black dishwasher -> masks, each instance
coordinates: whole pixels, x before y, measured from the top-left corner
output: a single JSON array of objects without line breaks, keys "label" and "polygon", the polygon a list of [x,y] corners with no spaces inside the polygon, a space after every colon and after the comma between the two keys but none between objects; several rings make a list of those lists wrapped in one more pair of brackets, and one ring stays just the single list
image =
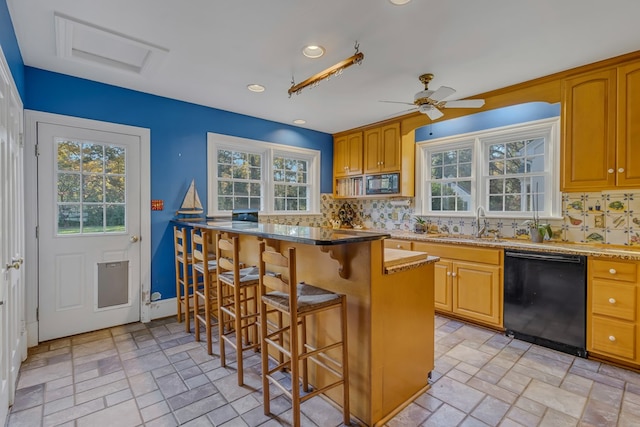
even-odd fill
[{"label": "black dishwasher", "polygon": [[509,250],[505,250],[504,289],[504,324],[507,335],[529,342],[581,357],[587,357],[586,344],[586,256]]}]

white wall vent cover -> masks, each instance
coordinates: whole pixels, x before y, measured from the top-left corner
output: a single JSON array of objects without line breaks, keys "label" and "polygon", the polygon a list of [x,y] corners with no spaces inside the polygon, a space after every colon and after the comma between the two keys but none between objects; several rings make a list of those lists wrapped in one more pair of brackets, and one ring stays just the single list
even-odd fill
[{"label": "white wall vent cover", "polygon": [[145,74],[157,67],[170,50],[137,39],[60,14],[55,12],[56,53],[60,58],[74,59],[110,67],[139,74]]}]

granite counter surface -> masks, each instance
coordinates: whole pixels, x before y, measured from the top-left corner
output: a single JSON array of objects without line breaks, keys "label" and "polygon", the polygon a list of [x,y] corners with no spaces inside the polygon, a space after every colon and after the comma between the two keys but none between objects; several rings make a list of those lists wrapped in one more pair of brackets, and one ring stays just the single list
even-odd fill
[{"label": "granite counter surface", "polygon": [[171,221],[175,224],[193,227],[201,227],[209,229],[256,236],[262,238],[314,245],[326,246],[379,240],[390,237],[389,233],[385,232],[344,229],[336,229],[278,224],[249,222],[213,221],[194,221],[177,219]]},{"label": "granite counter surface", "polygon": [[573,254],[606,258],[613,258],[640,261],[640,247],[578,242],[548,241],[541,243],[534,243],[528,240],[486,237],[476,238],[472,236],[459,235],[422,234],[404,231],[390,231],[391,238],[395,239],[417,241],[432,243],[442,243],[458,245],[466,245],[517,250],[522,250],[540,252]]}]

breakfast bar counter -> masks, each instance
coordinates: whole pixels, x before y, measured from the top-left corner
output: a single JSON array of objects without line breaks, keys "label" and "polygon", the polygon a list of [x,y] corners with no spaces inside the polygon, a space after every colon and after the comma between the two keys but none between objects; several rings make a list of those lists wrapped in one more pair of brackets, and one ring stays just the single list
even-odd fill
[{"label": "breakfast bar counter", "polygon": [[[283,252],[289,247],[296,247],[298,280],[347,296],[348,312],[348,332],[351,415],[368,426],[383,424],[429,387],[428,378],[434,366],[434,265],[438,258],[422,253],[407,251],[403,253],[395,251],[385,265],[384,240],[389,234],[360,231],[246,222],[193,222],[176,219],[173,223],[191,227],[201,227],[240,237],[240,258],[247,265],[257,265],[259,258],[259,241],[263,241],[273,249]],[[339,332],[337,315],[327,312],[320,315],[312,326],[312,340],[335,340]],[[315,372],[311,372],[311,383],[320,388],[327,379]],[[341,402],[341,389],[326,393],[334,402]]]}]

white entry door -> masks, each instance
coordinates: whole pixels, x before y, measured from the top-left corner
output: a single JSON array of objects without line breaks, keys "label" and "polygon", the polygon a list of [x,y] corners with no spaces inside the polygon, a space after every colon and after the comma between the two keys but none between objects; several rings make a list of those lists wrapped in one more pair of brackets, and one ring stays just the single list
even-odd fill
[{"label": "white entry door", "polygon": [[8,408],[12,404],[18,374],[21,362],[26,357],[27,343],[25,331],[25,299],[23,258],[24,254],[24,190],[23,167],[24,162],[22,108],[17,92],[9,76],[5,60],[0,51],[0,275],[0,423],[4,423]]},{"label": "white entry door", "polygon": [[38,122],[37,130],[38,152],[38,235],[39,283],[39,342],[51,339],[123,324],[140,320],[141,248],[139,241],[141,226],[140,136]]}]

